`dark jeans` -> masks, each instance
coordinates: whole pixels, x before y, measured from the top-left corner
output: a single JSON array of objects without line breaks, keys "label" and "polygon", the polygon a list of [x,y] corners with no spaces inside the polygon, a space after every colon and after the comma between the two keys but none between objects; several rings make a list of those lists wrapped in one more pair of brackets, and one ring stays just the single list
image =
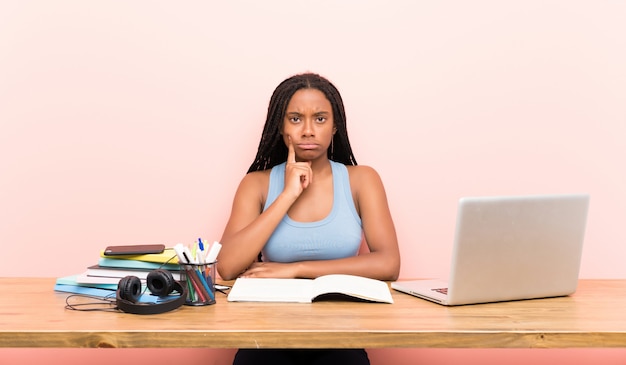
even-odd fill
[{"label": "dark jeans", "polygon": [[234,360],[233,365],[246,365],[250,364],[259,365],[265,364],[286,365],[336,365],[370,365],[369,359],[364,349],[262,349],[240,349],[236,354]]}]

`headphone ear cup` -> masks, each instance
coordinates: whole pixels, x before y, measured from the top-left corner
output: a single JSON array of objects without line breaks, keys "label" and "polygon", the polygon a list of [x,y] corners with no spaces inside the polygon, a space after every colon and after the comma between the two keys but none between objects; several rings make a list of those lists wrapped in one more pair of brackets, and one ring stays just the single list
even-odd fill
[{"label": "headphone ear cup", "polygon": [[166,270],[158,269],[149,273],[146,279],[148,287],[153,294],[160,296],[168,296],[173,290],[181,294],[174,299],[165,301],[161,303],[154,304],[150,303],[139,303],[140,296],[142,291],[142,285],[140,279],[135,276],[126,276],[119,281],[116,296],[117,309],[127,313],[138,314],[157,314],[167,312],[176,309],[184,304],[188,295],[187,285],[183,286],[180,282],[175,281],[171,273]]},{"label": "headphone ear cup", "polygon": [[135,276],[126,276],[119,281],[118,286],[119,297],[124,300],[128,301],[132,303],[136,303],[139,298],[141,291],[141,282],[139,278]]},{"label": "headphone ear cup", "polygon": [[170,294],[174,289],[175,285],[175,281],[173,277],[171,272],[163,269],[157,269],[149,273],[147,277],[147,285],[152,294],[156,295],[160,297],[164,297]]}]

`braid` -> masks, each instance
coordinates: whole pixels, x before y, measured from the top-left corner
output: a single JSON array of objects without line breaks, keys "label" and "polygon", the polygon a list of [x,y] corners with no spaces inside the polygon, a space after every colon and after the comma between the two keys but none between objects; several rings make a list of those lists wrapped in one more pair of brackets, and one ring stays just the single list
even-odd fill
[{"label": "braid", "polygon": [[305,73],[290,77],[279,84],[272,95],[268,108],[267,116],[256,156],[248,171],[248,172],[266,170],[287,160],[288,150],[283,141],[280,133],[287,106],[294,93],[300,89],[311,88],[321,91],[331,103],[333,114],[334,124],[337,130],[333,137],[331,146],[328,150],[328,158],[346,165],[358,165],[352,151],[347,134],[346,115],[342,99],[338,90],[331,82],[319,75],[311,73]]}]

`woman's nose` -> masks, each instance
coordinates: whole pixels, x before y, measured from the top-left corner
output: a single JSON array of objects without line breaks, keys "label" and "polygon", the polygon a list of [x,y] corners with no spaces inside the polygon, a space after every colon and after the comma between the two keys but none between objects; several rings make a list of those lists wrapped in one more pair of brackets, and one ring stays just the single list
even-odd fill
[{"label": "woman's nose", "polygon": [[307,135],[308,136],[313,135],[314,131],[313,126],[313,121],[311,120],[305,120],[303,124],[303,129],[302,131],[303,135]]}]

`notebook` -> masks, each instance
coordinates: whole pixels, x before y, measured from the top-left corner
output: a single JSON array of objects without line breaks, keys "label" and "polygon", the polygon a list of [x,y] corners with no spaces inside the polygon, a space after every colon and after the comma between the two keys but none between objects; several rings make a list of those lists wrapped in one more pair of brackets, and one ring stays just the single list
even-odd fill
[{"label": "notebook", "polygon": [[447,280],[417,280],[392,282],[391,287],[396,290],[444,305],[461,305],[563,296],[573,294],[577,287],[590,196],[583,194],[570,195],[553,195],[482,197],[467,197],[459,200],[450,274]]}]

